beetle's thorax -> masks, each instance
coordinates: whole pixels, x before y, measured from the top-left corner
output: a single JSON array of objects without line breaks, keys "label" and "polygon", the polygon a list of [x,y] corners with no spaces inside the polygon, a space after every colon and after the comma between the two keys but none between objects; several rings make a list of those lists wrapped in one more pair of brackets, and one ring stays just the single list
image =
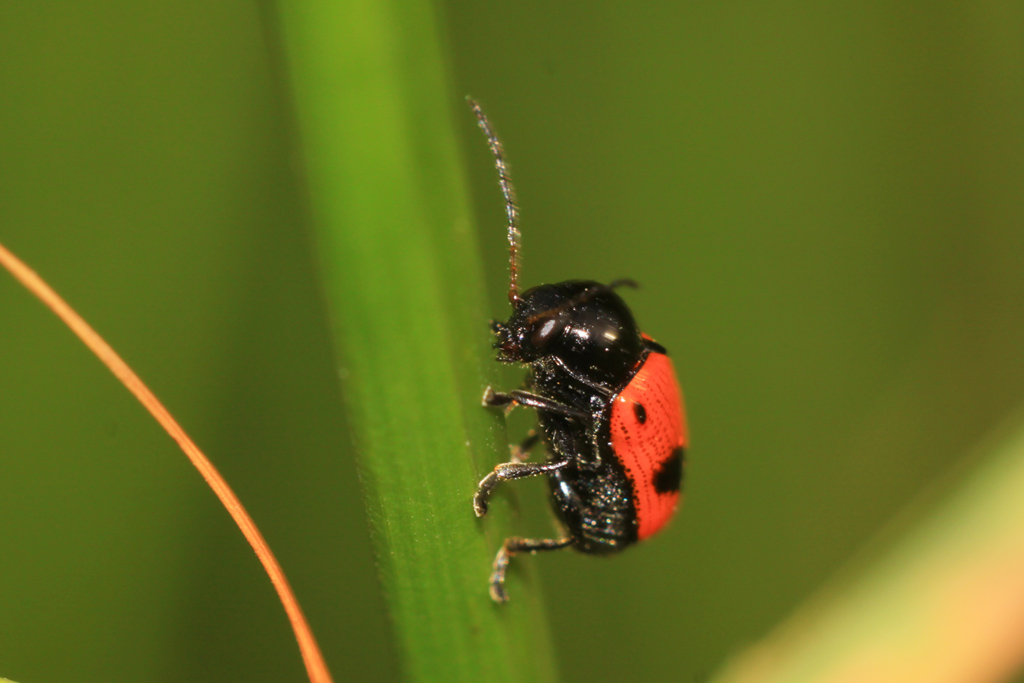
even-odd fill
[{"label": "beetle's thorax", "polygon": [[563,381],[573,381],[604,394],[612,394],[624,387],[642,360],[644,349],[643,339],[630,311],[621,298],[608,286],[592,281],[571,281],[536,287],[523,293],[512,315],[506,323],[495,325],[500,361],[531,364],[536,380],[541,383],[561,377]]}]

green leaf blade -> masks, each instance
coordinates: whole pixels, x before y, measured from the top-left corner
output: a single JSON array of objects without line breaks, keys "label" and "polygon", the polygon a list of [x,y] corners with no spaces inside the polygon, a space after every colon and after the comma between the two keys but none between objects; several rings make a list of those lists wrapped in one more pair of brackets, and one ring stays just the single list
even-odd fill
[{"label": "green leaf blade", "polygon": [[451,111],[430,3],[407,4],[356,2],[337,5],[283,2],[279,10],[297,111],[311,211],[351,420],[355,430],[381,580],[395,625],[406,672],[410,680],[542,681],[555,679],[551,649],[536,585],[515,591],[513,604],[498,607],[488,600],[486,582],[493,553],[510,528],[499,513],[479,522],[472,514],[471,499],[477,478],[505,454],[506,439],[501,416],[480,407],[480,397],[493,372],[480,264],[451,122]]}]

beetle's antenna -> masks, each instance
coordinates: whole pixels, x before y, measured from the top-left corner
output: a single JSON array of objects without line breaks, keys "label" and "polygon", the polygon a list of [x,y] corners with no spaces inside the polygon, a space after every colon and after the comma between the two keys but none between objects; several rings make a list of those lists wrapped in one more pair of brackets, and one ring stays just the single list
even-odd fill
[{"label": "beetle's antenna", "polygon": [[520,301],[517,284],[518,266],[518,254],[520,235],[518,228],[518,209],[516,204],[514,188],[509,177],[504,155],[502,144],[492,129],[488,119],[477,102],[470,97],[466,97],[486,137],[494,159],[499,178],[499,183],[505,200],[508,225],[508,234],[510,258],[510,284],[508,297],[511,304],[516,308]]}]

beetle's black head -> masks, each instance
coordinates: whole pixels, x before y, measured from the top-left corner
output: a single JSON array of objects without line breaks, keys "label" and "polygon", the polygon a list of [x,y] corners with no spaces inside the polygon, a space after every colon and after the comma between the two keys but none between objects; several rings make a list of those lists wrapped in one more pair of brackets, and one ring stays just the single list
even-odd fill
[{"label": "beetle's black head", "polygon": [[558,363],[575,376],[602,385],[623,386],[629,379],[642,356],[643,340],[629,308],[610,286],[591,281],[569,281],[561,283],[536,287],[525,292],[520,297],[514,312],[507,323],[494,325],[497,340],[495,344],[501,361],[531,363],[548,360]]}]

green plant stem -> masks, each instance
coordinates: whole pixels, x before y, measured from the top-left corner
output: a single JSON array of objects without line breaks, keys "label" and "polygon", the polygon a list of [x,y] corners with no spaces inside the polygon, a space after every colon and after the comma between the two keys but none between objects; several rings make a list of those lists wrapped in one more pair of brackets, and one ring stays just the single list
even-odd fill
[{"label": "green plant stem", "polygon": [[[415,681],[549,681],[556,677],[537,585],[519,586],[525,566],[513,578],[513,603],[499,607],[488,601],[486,584],[492,555],[509,529],[504,509],[480,522],[473,517],[470,500],[479,477],[507,454],[502,417],[480,407],[480,397],[493,371],[480,264],[450,116],[462,100],[448,94],[430,2],[422,1],[355,0],[340,2],[280,2],[279,13],[302,145],[310,205],[350,416],[355,432],[380,574],[406,673]],[[332,663],[333,669],[344,679],[344,663]],[[475,126],[467,107],[464,125]]]}]

